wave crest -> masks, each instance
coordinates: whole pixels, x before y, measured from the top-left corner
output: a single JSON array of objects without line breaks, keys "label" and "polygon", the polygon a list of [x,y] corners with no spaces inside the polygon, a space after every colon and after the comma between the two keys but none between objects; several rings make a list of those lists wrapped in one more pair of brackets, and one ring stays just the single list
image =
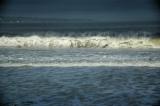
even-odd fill
[{"label": "wave crest", "polygon": [[138,38],[134,38],[116,37],[108,37],[110,36],[104,37],[100,36],[84,37],[42,37],[35,35],[34,36],[26,37],[5,37],[7,36],[0,37],[0,47],[9,47],[28,48],[160,48],[160,44],[156,42],[160,42],[160,39],[153,39],[145,37]]}]

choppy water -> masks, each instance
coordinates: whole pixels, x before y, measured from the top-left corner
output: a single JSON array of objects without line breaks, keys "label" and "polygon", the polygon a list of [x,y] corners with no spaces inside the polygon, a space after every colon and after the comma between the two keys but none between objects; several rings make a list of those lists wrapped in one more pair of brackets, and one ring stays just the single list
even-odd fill
[{"label": "choppy water", "polygon": [[6,66],[4,67],[11,66],[57,66],[61,67],[80,66],[129,66],[143,66],[156,67],[160,67],[160,49],[105,49],[89,48],[91,49],[81,48],[77,49],[77,48],[72,49],[68,48],[50,49],[27,49],[7,48],[1,48],[0,51],[0,66]]},{"label": "choppy water", "polygon": [[[110,37],[108,36],[104,37],[100,36],[80,37],[40,37],[36,35],[35,36],[27,37],[0,37],[0,47],[7,47],[26,48],[42,48],[40,49],[49,48],[160,48],[160,38],[138,37],[131,38],[127,37]],[[98,33],[101,34],[103,33]]]},{"label": "choppy water", "polygon": [[2,21],[0,27],[0,47],[7,47],[28,48],[160,48],[160,23],[158,22],[116,22],[109,23],[105,22],[52,22],[48,23],[44,22],[19,22],[18,20],[14,22],[8,22]]},{"label": "choppy water", "polygon": [[3,19],[0,26],[0,102],[2,106],[158,106],[160,103],[160,45],[159,33],[160,23],[141,23],[137,22],[133,23],[119,23],[77,22],[73,23],[69,22],[40,23],[34,22],[23,22],[16,20],[15,22],[9,21],[3,23]]},{"label": "choppy water", "polygon": [[39,67],[35,68],[31,67],[12,67],[2,68],[1,66],[0,83],[0,90],[1,98],[3,106],[15,106],[13,105],[20,106],[158,106],[160,98],[160,68],[148,67],[70,67],[66,68],[60,67]]},{"label": "choppy water", "polygon": [[3,106],[69,106],[158,106],[160,99],[160,54],[160,49],[95,49],[97,48],[89,49],[76,49],[78,48],[72,49],[32,49],[2,48],[0,50],[0,93],[1,97],[0,101]]}]

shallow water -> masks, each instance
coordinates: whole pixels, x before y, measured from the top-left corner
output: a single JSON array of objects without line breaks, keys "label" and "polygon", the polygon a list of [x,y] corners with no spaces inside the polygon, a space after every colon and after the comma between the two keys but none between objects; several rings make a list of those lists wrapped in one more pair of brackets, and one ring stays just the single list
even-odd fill
[{"label": "shallow water", "polygon": [[21,106],[153,106],[157,104],[160,99],[160,68],[150,67],[67,67],[23,67],[1,67],[0,82],[0,89],[1,99],[4,106],[14,106],[12,105]]},{"label": "shallow water", "polygon": [[159,56],[160,50],[158,49],[97,49],[93,48],[87,49],[82,48],[80,49],[38,49],[32,48],[34,49],[1,48],[0,51],[0,100],[2,106],[68,106],[157,106],[160,101],[160,54]]},{"label": "shallow water", "polygon": [[1,48],[0,51],[0,66],[4,67],[13,66],[40,66],[57,66],[62,67],[81,66],[125,66],[143,66],[156,67],[160,67],[160,49],[99,49],[93,48],[87,49],[83,48],[79,49],[52,49],[27,49],[7,48]]}]

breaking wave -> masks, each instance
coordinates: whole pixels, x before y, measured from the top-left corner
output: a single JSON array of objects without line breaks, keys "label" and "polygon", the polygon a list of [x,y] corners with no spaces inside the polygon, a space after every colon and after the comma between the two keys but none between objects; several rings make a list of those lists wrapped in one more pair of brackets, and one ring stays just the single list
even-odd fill
[{"label": "breaking wave", "polygon": [[160,39],[156,38],[144,37],[122,37],[98,36],[80,37],[42,37],[35,35],[27,37],[21,37],[17,36],[13,37],[4,36],[0,37],[0,47],[9,47],[26,48],[160,48]]}]

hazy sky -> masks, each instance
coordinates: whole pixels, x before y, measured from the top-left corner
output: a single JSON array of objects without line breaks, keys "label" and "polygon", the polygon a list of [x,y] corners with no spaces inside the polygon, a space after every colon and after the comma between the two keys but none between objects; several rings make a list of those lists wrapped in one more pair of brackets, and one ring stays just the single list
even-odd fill
[{"label": "hazy sky", "polygon": [[146,20],[158,20],[158,12],[159,12],[156,6],[157,5],[152,2],[155,0],[6,0],[5,4],[1,5],[1,11],[0,15],[6,16],[20,16],[33,17],[54,18],[66,18],[73,19],[71,18],[100,20],[111,21],[132,21],[139,20],[137,21]]}]

